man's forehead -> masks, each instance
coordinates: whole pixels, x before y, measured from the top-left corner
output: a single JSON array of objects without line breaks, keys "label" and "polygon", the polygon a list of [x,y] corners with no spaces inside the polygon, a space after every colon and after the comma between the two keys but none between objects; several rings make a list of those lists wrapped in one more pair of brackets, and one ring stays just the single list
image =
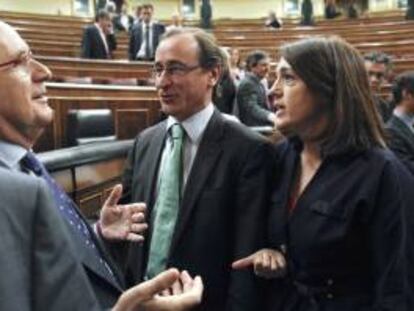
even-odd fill
[{"label": "man's forehead", "polygon": [[194,37],[188,34],[180,34],[169,38],[164,39],[160,44],[156,52],[155,61],[162,61],[180,60],[187,61],[198,60],[198,46],[197,42]]},{"label": "man's forehead", "polygon": [[28,46],[15,30],[8,25],[4,23],[0,22],[0,63],[9,61],[20,54],[29,50]]},{"label": "man's forehead", "polygon": [[381,63],[379,63],[371,62],[367,67],[368,70],[372,72],[385,72],[386,70],[387,69],[385,64]]}]

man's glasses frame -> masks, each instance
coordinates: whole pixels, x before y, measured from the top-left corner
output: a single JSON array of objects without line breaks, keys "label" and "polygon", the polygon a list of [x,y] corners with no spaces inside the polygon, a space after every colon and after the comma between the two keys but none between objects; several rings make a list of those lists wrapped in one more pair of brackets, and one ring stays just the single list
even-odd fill
[{"label": "man's glasses frame", "polygon": [[161,76],[164,73],[169,76],[183,76],[196,69],[201,68],[199,64],[191,66],[186,65],[182,63],[169,63],[171,64],[166,64],[165,66],[161,64],[155,64],[152,70],[153,77],[157,78]]},{"label": "man's glasses frame", "polygon": [[22,53],[16,58],[7,62],[1,63],[0,66],[0,71],[5,71],[8,69],[16,67],[21,64],[29,63],[33,58],[32,52],[30,51],[26,51],[28,52]]}]

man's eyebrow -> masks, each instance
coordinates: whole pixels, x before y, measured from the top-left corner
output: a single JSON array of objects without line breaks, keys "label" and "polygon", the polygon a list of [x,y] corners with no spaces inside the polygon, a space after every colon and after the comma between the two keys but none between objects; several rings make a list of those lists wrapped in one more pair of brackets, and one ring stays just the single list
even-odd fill
[{"label": "man's eyebrow", "polygon": [[292,70],[291,68],[285,65],[284,66],[277,68],[277,71],[281,73],[285,73]]}]

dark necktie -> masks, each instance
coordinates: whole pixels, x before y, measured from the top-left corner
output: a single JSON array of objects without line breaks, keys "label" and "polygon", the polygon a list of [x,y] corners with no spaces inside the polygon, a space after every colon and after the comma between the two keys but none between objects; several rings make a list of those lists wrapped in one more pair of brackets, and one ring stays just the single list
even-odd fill
[{"label": "dark necktie", "polygon": [[74,232],[77,232],[86,245],[86,246],[92,248],[100,263],[113,279],[114,277],[113,272],[101,254],[94,241],[89,230],[88,226],[80,216],[75,204],[66,193],[54,180],[49,174],[43,165],[32,152],[28,152],[21,161],[22,166],[36,175],[44,179],[49,187],[53,196],[54,201],[65,221],[69,223],[71,227],[75,228]]},{"label": "dark necktie", "polygon": [[150,27],[147,23],[145,26],[145,45],[146,43],[145,50],[145,57],[146,59],[150,59],[151,57],[150,37]]}]

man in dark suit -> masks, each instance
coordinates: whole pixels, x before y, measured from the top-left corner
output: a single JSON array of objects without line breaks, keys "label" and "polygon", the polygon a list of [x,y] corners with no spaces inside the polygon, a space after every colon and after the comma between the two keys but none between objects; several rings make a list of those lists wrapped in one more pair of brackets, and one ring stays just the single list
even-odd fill
[{"label": "man in dark suit", "polygon": [[84,31],[81,44],[81,57],[91,59],[109,59],[113,58],[112,52],[116,49],[117,45],[115,36],[113,32],[113,28],[110,14],[104,10],[100,10],[96,16],[96,22],[92,25],[87,26]]},{"label": "man in dark suit", "polygon": [[154,54],[159,42],[161,36],[165,31],[165,26],[159,23],[152,20],[153,11],[154,9],[152,4],[145,4],[141,6],[141,22],[137,24],[132,28],[130,37],[129,46],[129,60],[145,60],[147,61],[154,60]]},{"label": "man in dark suit", "polygon": [[[265,208],[268,204],[270,180],[274,170],[272,148],[267,141],[239,123],[226,120],[212,104],[212,91],[220,76],[220,68],[223,61],[220,49],[211,36],[202,30],[183,28],[168,32],[159,45],[155,55],[154,73],[162,110],[168,116],[166,120],[144,131],[137,137],[128,159],[124,176],[125,202],[146,202],[150,221],[150,233],[143,244],[132,243],[126,251],[128,260],[124,264],[128,284],[132,284],[153,276],[170,266],[185,267],[189,272],[202,275],[205,283],[205,295],[200,309],[208,311],[233,310],[261,310],[258,288],[251,271],[231,272],[231,262],[263,243]],[[118,256],[123,260],[125,253],[119,252]]]},{"label": "man in dark suit", "polygon": [[130,15],[128,13],[128,9],[126,4],[122,4],[122,8],[120,13],[113,17],[113,24],[115,31],[120,31],[129,32],[132,27],[134,22],[134,18]]},{"label": "man in dark suit", "polygon": [[[33,59],[28,46],[17,33],[7,24],[0,22],[0,166],[16,173],[24,171],[34,179],[41,178],[47,182],[52,194],[56,209],[67,226],[66,230],[70,233],[72,247],[76,250],[72,252],[83,269],[84,278],[87,279],[101,307],[106,309],[113,307],[124,288],[123,277],[103,248],[93,229],[89,225],[73,202],[53,180],[40,162],[30,150],[45,127],[52,121],[53,113],[47,102],[44,82],[50,78],[51,74],[47,67]],[[140,204],[134,204],[123,206],[116,204],[123,189],[118,185],[111,194],[109,198],[102,208],[100,220],[96,227],[101,233],[102,238],[108,240],[126,240],[141,241],[143,237],[138,234],[147,226],[142,223],[144,206]],[[70,264],[73,256],[66,256],[68,263],[56,261],[62,268],[51,266],[47,279],[54,284],[58,297],[61,284],[53,283],[53,279],[60,280],[60,271],[66,272],[65,267]],[[137,293],[135,289],[131,289],[132,293],[128,291],[125,298],[121,300],[122,305]],[[87,303],[85,308],[68,308],[68,310],[89,310]],[[39,237],[39,241],[48,242],[46,235],[43,240]],[[19,197],[30,200],[26,194]],[[74,290],[74,300],[79,296]],[[56,250],[50,250],[50,254],[54,254]],[[12,208],[21,208],[18,204]],[[12,263],[12,254],[8,254]],[[27,236],[33,231],[26,231]],[[72,275],[64,275],[69,279]],[[33,271],[38,274],[43,271]],[[17,294],[16,299],[22,298]],[[22,269],[29,268],[22,265]],[[71,291],[64,295],[70,295]],[[77,273],[74,268],[73,273]]]},{"label": "man in dark suit", "polygon": [[212,17],[212,6],[210,0],[201,0],[200,13],[200,27],[204,29],[211,29],[212,27],[211,21]]},{"label": "man in dark suit", "polygon": [[386,54],[381,52],[372,52],[364,55],[365,68],[366,68],[368,74],[370,86],[374,94],[374,100],[378,111],[385,124],[392,115],[392,108],[387,101],[380,97],[381,86],[388,80],[390,71],[391,61],[390,57]]},{"label": "man in dark suit", "polygon": [[253,51],[246,59],[246,66],[248,70],[244,79],[240,82],[236,97],[237,99],[240,120],[245,124],[249,126],[264,126],[268,125],[273,126],[275,116],[268,105],[267,96],[267,90],[262,81],[267,75],[269,70],[269,57],[265,52],[259,51]]},{"label": "man in dark suit", "polygon": [[392,88],[393,92],[393,103],[395,107],[392,115],[387,123],[387,128],[390,135],[389,147],[402,161],[414,175],[414,71],[401,74],[397,77]]}]

